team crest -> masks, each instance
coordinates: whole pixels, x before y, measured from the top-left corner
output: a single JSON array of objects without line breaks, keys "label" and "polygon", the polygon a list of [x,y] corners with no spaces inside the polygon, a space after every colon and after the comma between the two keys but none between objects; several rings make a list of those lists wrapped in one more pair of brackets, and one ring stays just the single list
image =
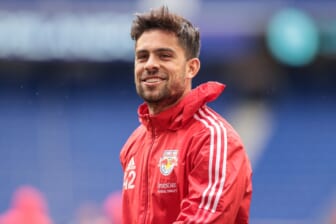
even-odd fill
[{"label": "team crest", "polygon": [[163,154],[160,159],[159,164],[160,171],[164,176],[168,176],[173,170],[176,165],[177,167],[178,157],[178,150],[164,150]]}]

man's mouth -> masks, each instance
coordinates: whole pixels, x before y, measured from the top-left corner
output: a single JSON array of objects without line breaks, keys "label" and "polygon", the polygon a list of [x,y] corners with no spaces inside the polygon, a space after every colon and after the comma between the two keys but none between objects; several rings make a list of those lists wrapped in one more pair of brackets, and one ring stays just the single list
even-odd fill
[{"label": "man's mouth", "polygon": [[155,83],[160,82],[163,80],[160,78],[148,78],[142,81],[145,81],[143,82],[150,83]]},{"label": "man's mouth", "polygon": [[165,80],[167,80],[161,76],[156,75],[148,76],[147,75],[145,76],[141,79],[141,83],[142,82],[145,84],[149,85],[153,85],[158,84],[164,81]]}]

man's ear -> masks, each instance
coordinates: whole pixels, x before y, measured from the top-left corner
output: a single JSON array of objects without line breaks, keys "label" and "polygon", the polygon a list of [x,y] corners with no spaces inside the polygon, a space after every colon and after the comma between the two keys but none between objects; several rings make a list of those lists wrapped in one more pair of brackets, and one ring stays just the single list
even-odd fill
[{"label": "man's ear", "polygon": [[187,78],[190,78],[191,79],[195,77],[198,73],[200,69],[201,63],[200,65],[200,60],[197,58],[194,58],[190,59],[187,63],[187,70],[186,75],[187,73]]}]

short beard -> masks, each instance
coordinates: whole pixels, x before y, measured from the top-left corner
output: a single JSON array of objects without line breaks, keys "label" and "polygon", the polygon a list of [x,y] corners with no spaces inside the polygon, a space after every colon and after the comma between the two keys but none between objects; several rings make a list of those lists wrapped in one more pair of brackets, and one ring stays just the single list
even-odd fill
[{"label": "short beard", "polygon": [[162,91],[155,95],[152,95],[146,96],[145,91],[140,87],[138,88],[136,88],[138,95],[151,107],[162,107],[164,108],[174,104],[183,96],[184,92],[183,90],[176,91],[173,95],[171,94],[169,89],[168,88],[164,88]]},{"label": "short beard", "polygon": [[152,103],[154,104],[158,103],[162,101],[165,101],[165,97],[168,96],[169,96],[169,90],[166,88],[165,87],[162,91],[155,95],[146,95],[144,90],[140,87],[136,89],[138,94],[144,101],[148,103]]}]

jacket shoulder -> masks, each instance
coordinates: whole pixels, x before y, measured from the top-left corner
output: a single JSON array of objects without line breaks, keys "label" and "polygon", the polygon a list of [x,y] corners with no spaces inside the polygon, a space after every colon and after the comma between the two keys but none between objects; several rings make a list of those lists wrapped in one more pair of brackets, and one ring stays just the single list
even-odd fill
[{"label": "jacket shoulder", "polygon": [[210,138],[215,135],[217,136],[220,135],[225,138],[225,139],[229,145],[234,145],[238,146],[243,144],[240,136],[232,125],[220,114],[208,106],[203,106],[196,114],[195,112],[194,118],[197,122],[196,127],[197,131],[193,133],[195,133],[198,139],[202,136]]},{"label": "jacket shoulder", "polygon": [[124,145],[123,146],[120,152],[120,160],[122,164],[130,153],[130,150],[135,147],[131,147],[141,138],[141,136],[145,134],[146,130],[146,129],[143,125],[139,125],[128,138]]}]

